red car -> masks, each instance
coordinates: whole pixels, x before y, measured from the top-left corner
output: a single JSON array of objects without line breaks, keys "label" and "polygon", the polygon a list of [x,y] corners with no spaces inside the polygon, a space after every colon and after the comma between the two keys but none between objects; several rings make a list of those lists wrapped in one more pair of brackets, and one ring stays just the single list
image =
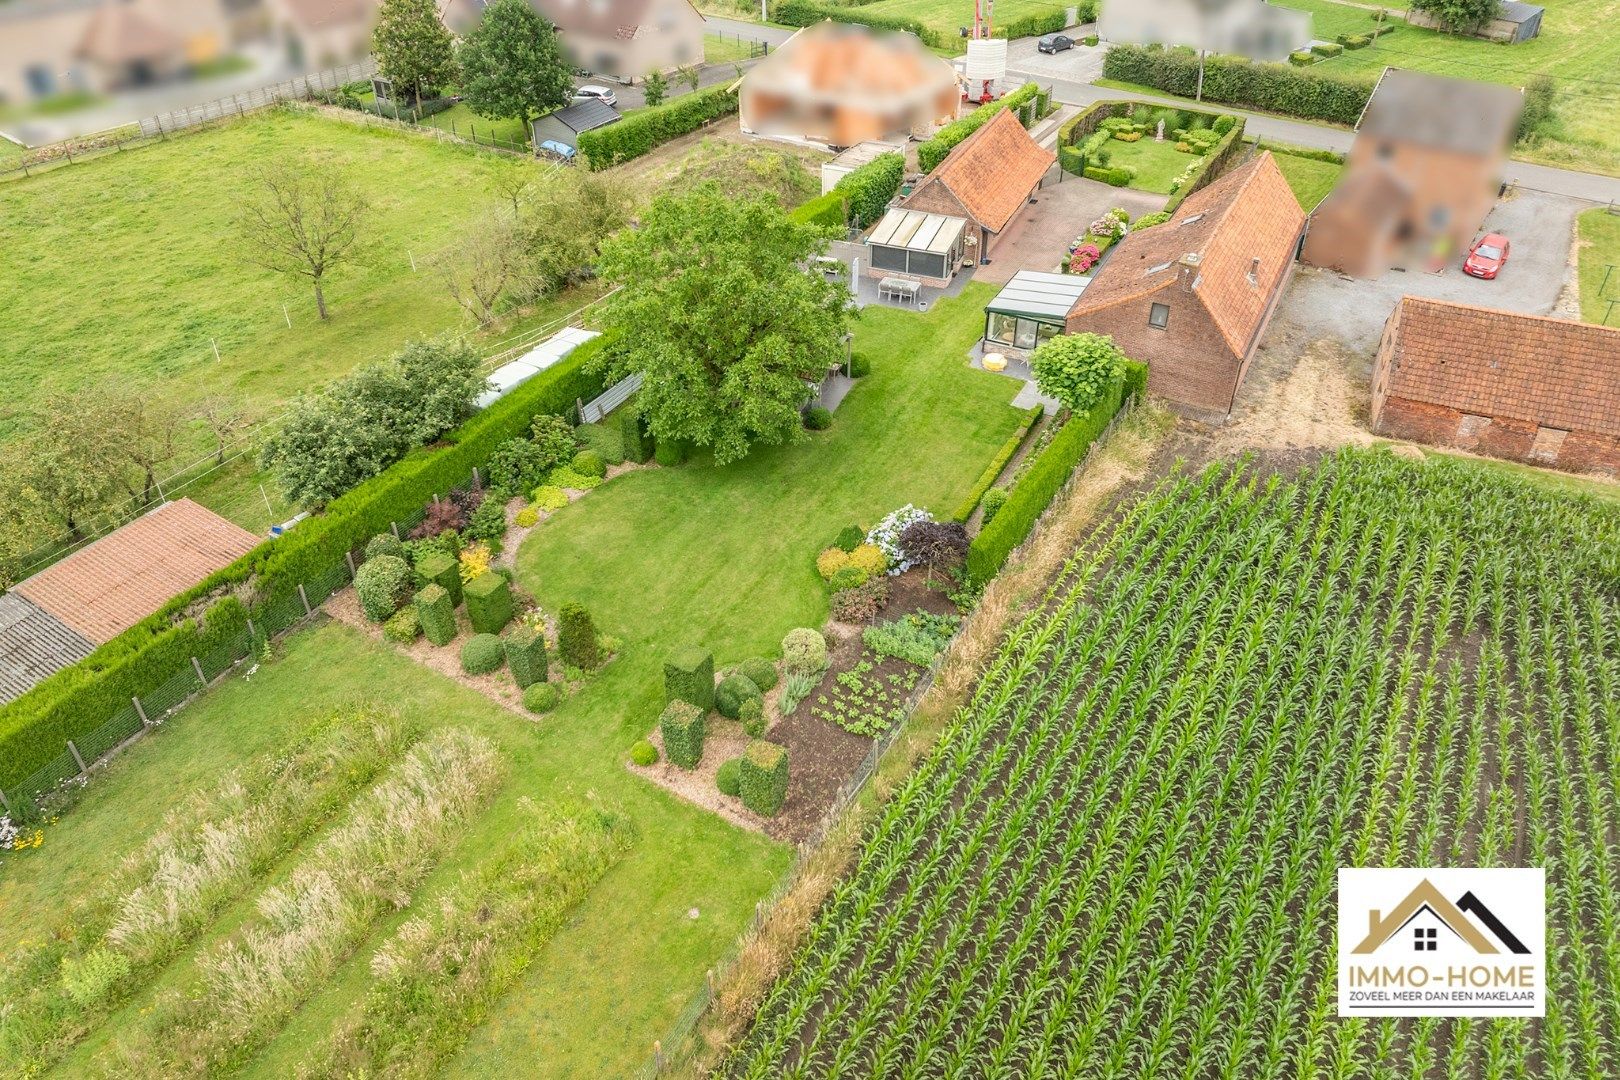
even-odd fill
[{"label": "red car", "polygon": [[1505,236],[1495,233],[1486,235],[1474,243],[1463,265],[1464,272],[1475,277],[1485,279],[1495,279],[1507,260],[1509,254],[1510,244]]}]

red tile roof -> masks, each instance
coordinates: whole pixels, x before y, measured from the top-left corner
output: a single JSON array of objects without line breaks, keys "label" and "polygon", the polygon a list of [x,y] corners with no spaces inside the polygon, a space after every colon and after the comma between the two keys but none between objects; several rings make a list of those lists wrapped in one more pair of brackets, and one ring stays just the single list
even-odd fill
[{"label": "red tile roof", "polygon": [[162,607],[167,601],[244,555],[259,543],[259,538],[188,499],[168,502],[15,586],[13,590],[95,644],[104,643]]},{"label": "red tile roof", "polygon": [[1400,303],[1390,363],[1388,395],[1456,409],[1476,415],[1518,419],[1553,428],[1620,437],[1620,329],[1409,296]]},{"label": "red tile roof", "polygon": [[1274,295],[1286,277],[1306,217],[1270,153],[1265,151],[1256,159],[1232,171],[1187,198],[1168,222],[1129,234],[1117,245],[1069,315],[1081,315],[1153,293],[1176,282],[1181,261],[1191,255],[1198,269],[1193,291],[1211,316],[1231,351],[1239,357],[1246,356]]},{"label": "red tile roof", "polygon": [[956,147],[915,190],[913,199],[933,184],[943,185],[955,197],[977,224],[995,233],[1003,230],[1027,200],[1055,159],[1055,155],[1036,144],[1011,110],[1003,109]]}]

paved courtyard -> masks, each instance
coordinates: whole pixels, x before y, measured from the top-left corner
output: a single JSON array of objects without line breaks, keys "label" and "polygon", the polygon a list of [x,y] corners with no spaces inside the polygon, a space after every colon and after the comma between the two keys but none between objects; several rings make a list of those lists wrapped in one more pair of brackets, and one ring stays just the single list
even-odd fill
[{"label": "paved courtyard", "polygon": [[1034,204],[1026,204],[996,248],[992,263],[979,267],[975,279],[999,285],[1008,282],[1018,270],[1027,269],[1052,272],[1067,253],[1069,243],[1086,231],[1086,226],[1111,208],[1124,207],[1134,219],[1142,214],[1162,210],[1168,198],[1163,195],[1116,187],[1066,174],[1055,165],[1049,170]]}]

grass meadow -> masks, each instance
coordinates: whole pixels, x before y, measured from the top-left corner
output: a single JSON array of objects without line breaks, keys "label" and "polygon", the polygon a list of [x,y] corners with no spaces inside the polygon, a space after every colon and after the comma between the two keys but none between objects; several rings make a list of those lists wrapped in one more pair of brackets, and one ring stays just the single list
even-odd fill
[{"label": "grass meadow", "polygon": [[1305,212],[1309,214],[1336,185],[1344,170],[1343,164],[1321,161],[1274,151],[1273,158]]},{"label": "grass meadow", "polygon": [[1112,139],[1106,144],[1110,166],[1128,166],[1137,170],[1129,186],[1135,189],[1169,195],[1172,182],[1193,163],[1199,160],[1197,156],[1176,151],[1174,141],[1167,137],[1162,143],[1149,135],[1135,142]]},{"label": "grass meadow", "polygon": [[1578,219],[1578,265],[1581,318],[1588,322],[1620,327],[1620,214],[1615,214],[1602,207],[1583,212]]}]

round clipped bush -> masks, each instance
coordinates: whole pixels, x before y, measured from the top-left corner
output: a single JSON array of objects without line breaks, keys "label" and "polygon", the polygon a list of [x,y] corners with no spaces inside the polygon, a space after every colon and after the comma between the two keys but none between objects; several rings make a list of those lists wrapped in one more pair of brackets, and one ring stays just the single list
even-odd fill
[{"label": "round clipped bush", "polygon": [[560,701],[561,693],[557,685],[549,682],[537,682],[524,689],[522,698],[524,707],[531,712],[544,713],[554,709]]},{"label": "round clipped bush", "polygon": [[715,698],[716,708],[725,716],[732,719],[739,719],[743,702],[750,699],[757,699],[762,696],[759,686],[745,675],[734,674],[722,680],[716,688]]},{"label": "round clipped bush", "polygon": [[833,592],[837,592],[857,587],[865,583],[869,577],[867,573],[852,565],[844,565],[829,579],[828,583]]},{"label": "round clipped bush", "polygon": [[763,710],[763,701],[759,698],[747,698],[741,704],[738,718],[746,734],[752,738],[758,738],[764,733],[765,725]]},{"label": "round clipped bush", "polygon": [[804,425],[807,429],[815,431],[827,430],[832,426],[833,420],[832,413],[825,408],[817,406],[809,409],[804,413]]},{"label": "round clipped bush", "polygon": [[883,549],[874,544],[862,543],[849,552],[848,565],[860,571],[867,578],[882,574],[888,569],[889,561]]},{"label": "round clipped bush", "polygon": [[763,692],[775,687],[778,677],[775,662],[765,658],[751,658],[738,665],[738,673],[747,676]]},{"label": "round clipped bush", "polygon": [[522,528],[530,528],[536,525],[539,519],[539,512],[536,507],[530,506],[522,509],[515,516],[515,524]]},{"label": "round clipped bush", "polygon": [[384,555],[405,558],[405,549],[402,541],[390,533],[381,533],[371,538],[367,543],[365,549],[365,559],[369,560]]},{"label": "round clipped bush", "polygon": [[552,485],[544,485],[535,489],[532,494],[533,508],[537,510],[554,511],[568,505],[569,500],[565,491],[560,487]]},{"label": "round clipped bush", "polygon": [[870,374],[871,366],[871,359],[864,353],[854,353],[849,362],[848,369],[850,378],[861,378]]},{"label": "round clipped bush", "polygon": [[838,547],[831,547],[821,552],[817,559],[817,570],[824,580],[831,580],[834,575],[848,564],[849,554]]},{"label": "round clipped bush", "polygon": [[471,637],[463,644],[460,655],[461,663],[464,672],[475,675],[491,673],[504,666],[505,659],[503,643],[499,637],[491,633],[480,633]]},{"label": "round clipped bush", "polygon": [[782,642],[783,669],[786,673],[807,675],[816,674],[824,670],[828,663],[828,652],[825,639],[819,630],[811,628],[799,628],[789,631]]},{"label": "round clipped bush", "polygon": [[602,455],[593,450],[586,449],[576,454],[572,460],[571,467],[573,471],[582,475],[599,478],[605,476],[607,465]]},{"label": "round clipped bush", "polygon": [[999,487],[993,487],[986,492],[981,501],[981,507],[983,511],[982,525],[987,525],[991,522],[1007,501],[1008,495],[1007,489]]},{"label": "round clipped bush", "polygon": [[865,542],[865,531],[856,525],[846,525],[839,533],[835,542],[834,546],[847,553],[852,552]]},{"label": "round clipped bush", "polygon": [[657,763],[659,756],[656,748],[649,740],[641,740],[632,747],[630,753],[630,758],[633,763],[639,766],[646,767]]},{"label": "round clipped bush", "polygon": [[722,763],[716,773],[716,787],[723,794],[733,797],[739,796],[741,784],[741,760],[735,758]]},{"label": "round clipped bush", "polygon": [[398,611],[385,622],[383,633],[388,640],[406,644],[413,642],[423,632],[418,610],[413,606],[405,606]]},{"label": "round clipped bush", "polygon": [[382,622],[390,618],[412,592],[412,572],[403,558],[392,555],[381,555],[367,560],[357,571],[355,581],[356,590],[363,613],[372,622]]}]

